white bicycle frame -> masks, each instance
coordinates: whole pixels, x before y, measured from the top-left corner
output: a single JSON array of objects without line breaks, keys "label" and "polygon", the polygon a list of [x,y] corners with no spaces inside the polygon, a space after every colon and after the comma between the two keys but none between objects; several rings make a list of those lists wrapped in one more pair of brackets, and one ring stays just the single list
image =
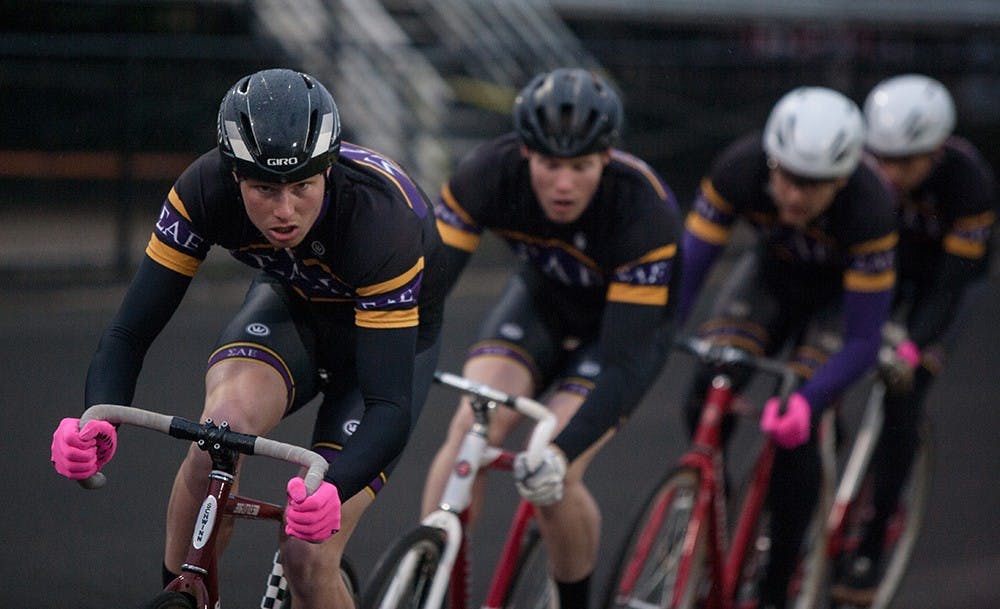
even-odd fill
[{"label": "white bicycle frame", "polygon": [[[460,474],[453,469],[437,509],[422,519],[421,524],[443,530],[446,534],[445,548],[423,608],[428,609],[440,608],[448,588],[452,568],[462,542],[464,532],[459,516],[471,503],[473,483],[480,468],[489,464],[498,458],[502,451],[487,444],[487,426],[477,421],[466,434],[462,442],[456,462],[468,464],[469,470]],[[556,419],[546,406],[530,398],[508,396],[489,387],[450,373],[438,373],[440,382],[487,401],[487,408],[492,409],[501,404],[511,408],[537,422],[530,436],[526,450],[529,467],[534,468],[542,461],[542,453],[554,435]],[[395,599],[407,589],[409,582],[396,580],[391,584],[385,596],[386,600]],[[401,573],[413,573],[412,563],[419,559],[414,551],[403,558]]]}]

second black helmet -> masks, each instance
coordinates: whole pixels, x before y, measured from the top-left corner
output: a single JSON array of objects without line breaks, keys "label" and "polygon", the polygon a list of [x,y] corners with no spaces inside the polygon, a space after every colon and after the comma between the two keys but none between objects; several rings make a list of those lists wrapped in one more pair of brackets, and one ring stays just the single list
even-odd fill
[{"label": "second black helmet", "polygon": [[532,79],[516,97],[513,110],[514,127],[524,144],[529,148],[550,156],[569,158],[606,150],[617,142],[623,121],[622,104],[617,94],[606,81],[591,71],[578,68],[560,68],[550,72],[541,74]]}]

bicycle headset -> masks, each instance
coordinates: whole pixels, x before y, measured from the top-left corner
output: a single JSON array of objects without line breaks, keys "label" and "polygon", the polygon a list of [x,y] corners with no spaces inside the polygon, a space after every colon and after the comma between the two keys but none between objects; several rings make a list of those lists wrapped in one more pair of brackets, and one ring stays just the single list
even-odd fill
[{"label": "bicycle headset", "polygon": [[791,173],[808,179],[827,180],[848,176],[854,171],[860,160],[864,143],[864,122],[859,108],[854,102],[840,93],[826,87],[799,87],[785,94],[774,107],[765,125],[763,145],[770,160]]},{"label": "bicycle headset", "polygon": [[872,89],[864,103],[864,113],[868,129],[866,142],[869,149],[880,156],[901,157],[932,152],[952,133],[956,119],[955,107],[951,96],[942,83],[926,76],[915,74],[907,74],[890,78],[881,82]]},{"label": "bicycle headset", "polygon": [[339,114],[331,94],[314,78],[304,73],[286,69],[268,69],[242,78],[225,94],[220,106],[217,124],[219,150],[238,176],[279,183],[297,182],[322,172],[334,163],[339,153],[341,134]]},{"label": "bicycle headset", "polygon": [[552,157],[570,158],[607,150],[618,140],[623,122],[623,110],[619,96],[604,79],[588,70],[576,68],[560,68],[534,77],[517,95],[512,112],[514,127],[526,147]]}]

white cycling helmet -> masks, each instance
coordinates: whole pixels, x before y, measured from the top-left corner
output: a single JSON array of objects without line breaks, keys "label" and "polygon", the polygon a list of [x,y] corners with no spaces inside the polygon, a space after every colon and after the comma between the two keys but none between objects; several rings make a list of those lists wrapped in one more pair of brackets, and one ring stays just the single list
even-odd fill
[{"label": "white cycling helmet", "polygon": [[785,94],[774,107],[765,125],[763,146],[770,158],[783,168],[799,176],[816,179],[834,179],[850,175],[858,165],[864,143],[864,124],[860,110],[856,104],[841,93],[825,87],[799,87]]},{"label": "white cycling helmet", "polygon": [[947,89],[938,81],[926,76],[915,74],[907,74],[887,79],[875,86],[869,94],[864,105],[864,113],[868,128],[866,141],[868,148],[877,154],[887,156],[905,156],[930,152],[937,148],[953,131],[956,119],[954,103]]}]

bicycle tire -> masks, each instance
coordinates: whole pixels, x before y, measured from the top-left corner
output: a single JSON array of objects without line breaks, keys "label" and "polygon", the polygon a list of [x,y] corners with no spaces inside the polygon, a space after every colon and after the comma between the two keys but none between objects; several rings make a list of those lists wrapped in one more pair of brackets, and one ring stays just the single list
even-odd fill
[{"label": "bicycle tire", "polygon": [[548,558],[540,533],[536,527],[532,527],[527,531],[517,562],[517,568],[503,604],[504,609],[559,609],[558,595],[550,573]]},{"label": "bicycle tire", "polygon": [[439,528],[422,525],[409,532],[389,548],[377,562],[359,603],[362,609],[415,609],[423,606],[435,575],[439,567],[446,541],[446,532]]},{"label": "bicycle tire", "polygon": [[[890,522],[885,548],[883,552],[884,571],[874,598],[867,609],[886,609],[892,601],[899,589],[913,555],[925,513],[929,494],[933,464],[933,451],[929,422],[923,421],[920,432],[920,440],[908,480],[901,494],[900,505]],[[873,508],[864,504],[851,507],[870,512]],[[852,606],[842,603],[838,606]]]},{"label": "bicycle tire", "polygon": [[[635,520],[618,557],[605,606],[611,609],[624,609],[636,607],[658,607],[666,609],[690,609],[695,606],[704,591],[703,578],[706,568],[708,526],[704,526],[699,530],[689,564],[682,565],[684,548],[693,516],[699,490],[700,472],[689,468],[679,468],[668,474],[644,503],[640,516]],[[687,567],[687,579],[680,584],[676,582],[682,567]],[[685,588],[678,593],[675,589],[679,584]],[[671,599],[676,596],[679,601],[673,605]]]},{"label": "bicycle tire", "polygon": [[145,609],[197,609],[195,600],[190,594],[174,591],[168,591],[164,590],[142,607]]}]

